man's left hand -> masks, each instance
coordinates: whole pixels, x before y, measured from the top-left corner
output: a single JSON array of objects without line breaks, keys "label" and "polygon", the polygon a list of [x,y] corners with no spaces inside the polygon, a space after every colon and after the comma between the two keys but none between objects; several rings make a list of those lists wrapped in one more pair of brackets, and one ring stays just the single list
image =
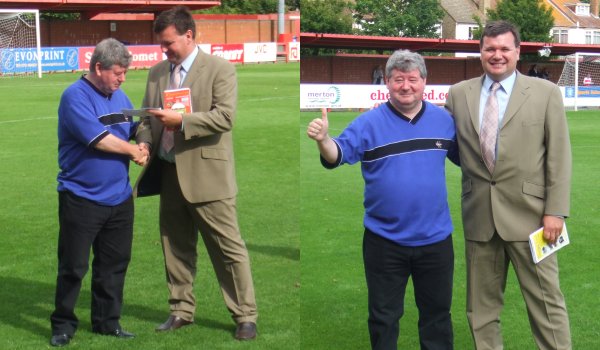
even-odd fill
[{"label": "man's left hand", "polygon": [[182,123],[182,116],[179,112],[172,110],[153,109],[147,111],[152,114],[167,128],[174,130],[180,130]]},{"label": "man's left hand", "polygon": [[548,215],[543,216],[544,238],[550,243],[554,244],[562,232],[563,227],[564,223],[564,219],[556,216]]}]

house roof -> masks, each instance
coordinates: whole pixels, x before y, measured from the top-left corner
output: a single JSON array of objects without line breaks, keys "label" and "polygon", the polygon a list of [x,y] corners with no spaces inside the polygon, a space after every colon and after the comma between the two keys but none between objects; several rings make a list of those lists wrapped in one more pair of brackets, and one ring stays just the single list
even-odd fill
[{"label": "house roof", "polygon": [[587,16],[576,15],[574,11],[575,9],[575,5],[581,1],[575,0],[544,0],[544,2],[552,8],[554,20],[554,27],[577,27],[577,22],[580,28],[596,28],[600,29],[600,18],[591,14]]},{"label": "house roof", "polygon": [[[432,52],[479,52],[479,40],[471,40],[441,39],[419,38],[395,37],[367,36],[362,36],[347,34],[300,33],[301,47],[306,48],[359,49],[388,50],[406,49],[417,52],[421,51]],[[520,47],[521,54],[530,53],[537,53],[539,49],[550,48],[553,55],[566,55],[578,52],[594,52],[598,51],[598,45],[567,44],[553,43],[525,42],[521,42]]]},{"label": "house roof", "polygon": [[473,18],[474,14],[475,15],[484,20],[485,16],[483,12],[479,10],[472,0],[441,0],[441,6],[456,23],[477,24]]}]

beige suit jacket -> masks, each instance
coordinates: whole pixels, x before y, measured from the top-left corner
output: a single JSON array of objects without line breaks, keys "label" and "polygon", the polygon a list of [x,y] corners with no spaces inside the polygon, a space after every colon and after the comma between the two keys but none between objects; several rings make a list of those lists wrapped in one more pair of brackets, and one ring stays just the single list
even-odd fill
[{"label": "beige suit jacket", "polygon": [[483,77],[476,78],[458,83],[450,88],[446,107],[455,117],[462,173],[462,214],[465,236],[469,240],[484,242],[490,240],[496,230],[505,241],[526,241],[529,233],[542,226],[543,214],[569,216],[569,208],[571,172],[571,152],[568,128],[560,90],[557,86],[545,80],[517,74],[515,84],[498,134],[497,157],[494,173],[490,174],[483,161],[479,143],[479,103]]},{"label": "beige suit jacket", "polygon": [[[177,175],[183,195],[188,202],[197,203],[232,198],[238,193],[235,175],[232,136],[232,129],[236,111],[237,95],[237,83],[235,67],[225,60],[200,51],[182,83],[182,87],[190,87],[192,97],[192,113],[183,113],[183,131],[174,132],[174,147]],[[152,147],[151,156],[148,164],[142,171],[134,187],[134,196],[145,196],[158,194],[160,190],[160,162],[157,158],[163,126],[155,117],[144,118],[136,135],[137,142],[149,142]],[[170,63],[164,60],[153,67],[149,73],[142,107],[163,107],[163,91],[168,88],[170,72]]]}]

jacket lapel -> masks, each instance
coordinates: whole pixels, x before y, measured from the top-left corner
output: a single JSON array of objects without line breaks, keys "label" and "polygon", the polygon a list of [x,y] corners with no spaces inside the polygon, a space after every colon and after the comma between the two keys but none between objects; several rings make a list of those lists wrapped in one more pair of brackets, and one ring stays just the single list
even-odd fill
[{"label": "jacket lapel", "polygon": [[500,129],[502,129],[516,114],[526,100],[529,96],[529,87],[526,82],[523,78],[521,74],[517,73],[517,75],[511,96],[510,96],[504,116]]},{"label": "jacket lapel", "polygon": [[171,64],[166,61],[165,60],[165,64],[161,68],[162,73],[159,73],[159,81],[158,83],[160,103],[161,106],[164,106],[163,93],[163,91],[167,90],[169,87],[170,78]]},{"label": "jacket lapel", "polygon": [[206,54],[199,49],[198,53],[187,74],[182,84],[182,87],[186,87],[191,88],[194,82],[200,78],[205,62],[202,58]]},{"label": "jacket lapel", "polygon": [[480,130],[479,115],[479,104],[482,86],[483,80],[485,76],[481,76],[483,78],[479,79],[472,80],[467,88],[468,89],[467,96],[467,105],[471,119],[472,124],[478,135]]}]

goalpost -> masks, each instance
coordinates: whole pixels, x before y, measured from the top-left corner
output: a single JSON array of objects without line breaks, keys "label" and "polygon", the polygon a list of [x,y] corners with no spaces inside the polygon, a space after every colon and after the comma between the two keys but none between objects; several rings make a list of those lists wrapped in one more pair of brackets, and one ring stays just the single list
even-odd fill
[{"label": "goalpost", "polygon": [[39,10],[14,9],[7,10],[5,9],[0,9],[0,77],[5,76],[29,76],[37,74],[40,79],[42,74],[39,13]]},{"label": "goalpost", "polygon": [[579,107],[596,107],[600,106],[600,53],[583,53],[579,52],[574,54],[566,56],[563,71],[557,84],[564,88],[565,100],[565,106],[572,106],[576,112]]}]

